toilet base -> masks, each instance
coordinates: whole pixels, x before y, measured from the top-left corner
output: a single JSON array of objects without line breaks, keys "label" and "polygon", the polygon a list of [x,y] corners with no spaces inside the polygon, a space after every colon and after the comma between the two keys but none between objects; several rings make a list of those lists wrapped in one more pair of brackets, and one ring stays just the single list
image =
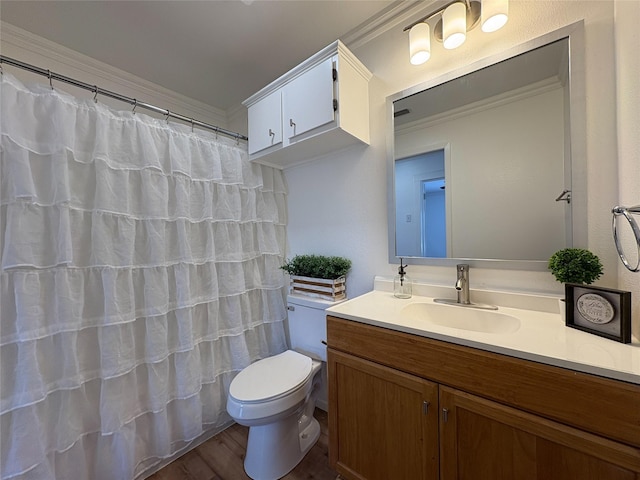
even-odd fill
[{"label": "toilet base", "polygon": [[302,422],[299,415],[294,415],[280,421],[270,424],[250,427],[246,455],[244,464],[245,472],[254,480],[276,480],[287,474],[298,464],[319,438],[320,428],[318,421],[312,417]]}]

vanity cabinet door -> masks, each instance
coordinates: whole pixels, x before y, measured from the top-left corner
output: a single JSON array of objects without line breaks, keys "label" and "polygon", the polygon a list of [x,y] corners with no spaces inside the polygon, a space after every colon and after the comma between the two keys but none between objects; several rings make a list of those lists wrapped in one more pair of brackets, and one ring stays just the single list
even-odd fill
[{"label": "vanity cabinet door", "polygon": [[640,480],[640,450],[478,397],[440,385],[440,467],[442,480],[578,480]]},{"label": "vanity cabinet door", "polygon": [[414,480],[425,479],[436,480],[438,476],[438,390],[436,384],[363,359],[329,349],[328,354],[329,382],[329,397],[330,463],[345,479],[390,480]]}]

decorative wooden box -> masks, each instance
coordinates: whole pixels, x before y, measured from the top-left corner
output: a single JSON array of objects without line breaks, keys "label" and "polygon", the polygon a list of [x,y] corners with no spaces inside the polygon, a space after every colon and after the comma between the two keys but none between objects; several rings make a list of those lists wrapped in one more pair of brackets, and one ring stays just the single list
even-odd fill
[{"label": "decorative wooden box", "polygon": [[291,275],[291,279],[290,294],[299,295],[323,299],[333,301],[338,301],[346,298],[346,278],[343,276],[333,280],[327,279],[315,278]]}]

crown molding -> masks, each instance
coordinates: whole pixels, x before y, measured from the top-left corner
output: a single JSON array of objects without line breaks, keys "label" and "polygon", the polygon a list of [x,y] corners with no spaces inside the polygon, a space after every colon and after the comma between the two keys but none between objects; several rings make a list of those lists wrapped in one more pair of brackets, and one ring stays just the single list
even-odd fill
[{"label": "crown molding", "polygon": [[[158,106],[176,113],[214,123],[224,129],[227,124],[227,116],[225,111],[173,91],[97,60],[5,22],[0,22],[0,31],[4,54],[9,46],[13,47],[19,51],[25,51],[36,55],[67,68],[81,72],[91,79],[82,81],[100,86],[101,80],[118,86],[129,91],[139,92],[140,102],[149,99],[159,99],[163,104]],[[62,70],[55,73],[72,76]],[[48,68],[48,65],[36,65],[41,68]],[[155,104],[157,100],[147,102]],[[17,60],[26,61],[18,57]]]},{"label": "crown molding", "polygon": [[462,106],[449,111],[437,114],[398,126],[395,130],[396,134],[403,135],[419,132],[437,125],[471,115],[494,109],[512,103],[518,102],[556,90],[562,89],[562,84],[559,78],[553,77],[520,88]]},{"label": "crown molding", "polygon": [[433,10],[434,6],[440,5],[444,0],[422,0],[418,1],[398,0],[392,4],[373,18],[362,24],[340,38],[350,49],[356,49],[364,45],[388,31],[410,21],[425,15],[425,12]]}]

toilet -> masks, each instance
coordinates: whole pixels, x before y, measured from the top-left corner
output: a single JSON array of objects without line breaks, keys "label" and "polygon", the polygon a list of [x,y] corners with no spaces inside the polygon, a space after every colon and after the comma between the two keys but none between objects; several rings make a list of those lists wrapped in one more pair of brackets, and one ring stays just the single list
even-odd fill
[{"label": "toilet", "polygon": [[283,477],[298,464],[319,438],[321,428],[313,415],[318,397],[323,389],[321,370],[326,358],[326,326],[325,309],[337,303],[316,299],[288,296],[288,331],[291,349],[277,355],[260,360],[243,369],[231,382],[227,402],[227,411],[236,422],[250,428],[244,465],[246,475],[255,480],[273,480]]}]

